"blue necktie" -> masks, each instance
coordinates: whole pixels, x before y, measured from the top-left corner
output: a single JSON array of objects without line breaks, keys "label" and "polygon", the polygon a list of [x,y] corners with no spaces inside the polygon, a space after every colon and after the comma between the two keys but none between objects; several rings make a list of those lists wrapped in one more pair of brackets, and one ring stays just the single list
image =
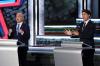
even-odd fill
[{"label": "blue necktie", "polygon": [[17,24],[16,31],[18,36],[18,34],[20,28],[20,24]]}]

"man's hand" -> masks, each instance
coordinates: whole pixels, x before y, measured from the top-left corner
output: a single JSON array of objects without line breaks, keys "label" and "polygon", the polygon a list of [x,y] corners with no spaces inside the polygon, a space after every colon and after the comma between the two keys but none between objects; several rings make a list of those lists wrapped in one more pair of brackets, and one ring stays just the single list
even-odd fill
[{"label": "man's hand", "polygon": [[12,29],[9,29],[9,37],[11,35],[12,31]]},{"label": "man's hand", "polygon": [[21,33],[22,36],[24,34],[24,31],[21,29],[20,28],[19,33]]},{"label": "man's hand", "polygon": [[77,36],[78,34],[79,36],[79,32],[77,31],[73,31],[72,34]]},{"label": "man's hand", "polygon": [[72,34],[73,33],[69,30],[66,30],[65,28],[64,33],[66,35],[67,35],[71,36]]}]

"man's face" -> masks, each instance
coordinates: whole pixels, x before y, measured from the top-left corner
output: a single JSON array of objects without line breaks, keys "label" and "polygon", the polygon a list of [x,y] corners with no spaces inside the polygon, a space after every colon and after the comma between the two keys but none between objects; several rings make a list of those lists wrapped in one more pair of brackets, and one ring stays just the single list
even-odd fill
[{"label": "man's face", "polygon": [[17,13],[16,15],[16,19],[17,23],[23,22],[24,18],[24,15],[21,13]]},{"label": "man's face", "polygon": [[87,21],[90,17],[90,15],[85,12],[82,12],[82,16],[84,21]]}]

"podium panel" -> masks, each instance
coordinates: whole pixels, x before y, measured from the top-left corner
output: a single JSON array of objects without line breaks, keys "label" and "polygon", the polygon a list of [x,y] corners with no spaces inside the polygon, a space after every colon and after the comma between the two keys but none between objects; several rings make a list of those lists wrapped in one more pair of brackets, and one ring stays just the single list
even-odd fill
[{"label": "podium panel", "polygon": [[4,39],[0,40],[0,66],[19,66],[18,58],[17,49],[17,43],[16,45],[17,40],[4,40],[6,39],[2,40]]},{"label": "podium panel", "polygon": [[54,52],[55,66],[83,66],[81,53],[82,49],[81,44],[83,43],[81,42],[71,42],[68,44],[62,44],[62,47],[60,48],[55,48]]},{"label": "podium panel", "polygon": [[65,48],[67,49],[61,48],[63,49],[55,49],[54,52],[55,66],[82,66],[82,60],[81,53],[81,49],[71,49]]}]

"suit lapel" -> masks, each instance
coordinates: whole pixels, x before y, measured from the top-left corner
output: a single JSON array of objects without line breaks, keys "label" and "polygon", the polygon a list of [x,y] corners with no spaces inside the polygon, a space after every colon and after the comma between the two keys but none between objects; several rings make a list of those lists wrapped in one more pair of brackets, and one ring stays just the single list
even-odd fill
[{"label": "suit lapel", "polygon": [[21,29],[22,29],[24,24],[23,22],[20,28]]},{"label": "suit lapel", "polygon": [[[82,31],[83,31],[88,28],[91,21],[90,19],[89,21],[85,27]],[[82,23],[82,25],[83,25],[83,24]]]}]

